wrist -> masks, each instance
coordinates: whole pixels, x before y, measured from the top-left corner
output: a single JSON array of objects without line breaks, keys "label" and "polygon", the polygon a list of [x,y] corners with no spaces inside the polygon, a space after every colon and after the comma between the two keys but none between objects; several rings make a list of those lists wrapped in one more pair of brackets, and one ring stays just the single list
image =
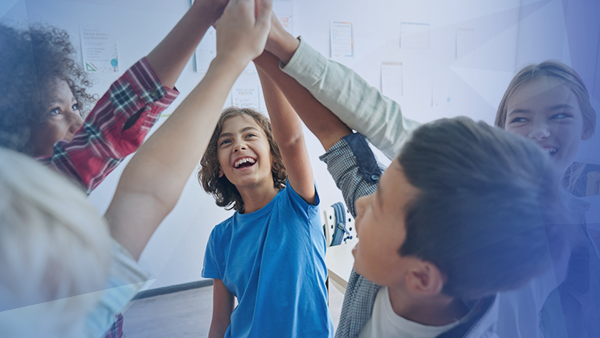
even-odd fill
[{"label": "wrist", "polygon": [[195,0],[191,6],[190,10],[195,10],[198,15],[207,18],[209,21],[210,25],[214,25],[215,22],[220,18],[223,13],[226,6],[220,4],[216,4],[212,1],[199,0]]},{"label": "wrist", "polygon": [[272,37],[267,43],[266,50],[270,52],[276,56],[285,64],[289,63],[299,46],[300,42],[290,34],[284,30],[284,34]]},{"label": "wrist", "polygon": [[251,60],[246,60],[246,58],[241,57],[235,53],[230,53],[220,54],[218,52],[216,56],[211,63],[211,67],[219,68],[223,67],[229,69],[233,72],[237,72],[241,73],[246,67]]}]

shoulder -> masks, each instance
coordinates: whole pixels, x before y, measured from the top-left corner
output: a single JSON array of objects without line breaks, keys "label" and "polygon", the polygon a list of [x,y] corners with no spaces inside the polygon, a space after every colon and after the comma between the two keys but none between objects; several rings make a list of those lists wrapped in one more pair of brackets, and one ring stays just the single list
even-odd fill
[{"label": "shoulder", "polygon": [[212,240],[216,240],[222,238],[226,233],[230,232],[230,230],[232,226],[234,216],[232,216],[216,225],[215,225],[211,232],[209,239],[209,241]]},{"label": "shoulder", "polygon": [[316,208],[318,209],[320,202],[318,191],[315,181],[315,190],[316,200],[314,204],[310,204],[305,201],[297,192],[288,180],[286,183],[286,187],[280,191],[280,193],[275,197],[283,203],[287,203],[304,207],[312,208]]}]

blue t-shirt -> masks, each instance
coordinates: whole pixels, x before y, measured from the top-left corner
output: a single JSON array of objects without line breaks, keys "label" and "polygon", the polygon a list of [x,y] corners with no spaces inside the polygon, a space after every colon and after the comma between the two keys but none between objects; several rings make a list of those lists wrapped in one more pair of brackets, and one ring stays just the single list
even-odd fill
[{"label": "blue t-shirt", "polygon": [[283,189],[263,208],[248,214],[236,213],[213,229],[207,245],[202,276],[206,278],[221,279],[226,287],[238,300],[238,305],[234,310],[225,337],[333,337],[333,327],[327,305],[327,291],[325,283],[327,272],[324,258],[326,246],[319,215],[318,196],[316,205],[310,205],[292,189],[288,182],[287,187]]}]

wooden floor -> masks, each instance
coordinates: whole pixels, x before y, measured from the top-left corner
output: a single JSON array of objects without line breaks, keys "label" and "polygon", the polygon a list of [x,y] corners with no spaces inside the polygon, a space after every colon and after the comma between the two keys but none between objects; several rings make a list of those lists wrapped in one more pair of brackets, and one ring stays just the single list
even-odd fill
[{"label": "wooden floor", "polygon": [[[152,338],[207,337],[212,313],[212,286],[137,300],[124,312],[124,330],[127,338]],[[335,329],[339,320],[343,298],[343,294],[332,286],[330,290],[330,311]]]}]

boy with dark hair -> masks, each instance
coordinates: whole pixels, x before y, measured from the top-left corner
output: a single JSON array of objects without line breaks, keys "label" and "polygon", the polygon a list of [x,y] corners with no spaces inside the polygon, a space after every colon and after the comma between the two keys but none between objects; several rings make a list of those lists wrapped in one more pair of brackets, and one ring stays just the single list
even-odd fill
[{"label": "boy with dark hair", "polygon": [[254,62],[274,79],[308,127],[319,139],[328,152],[321,157],[343,194],[350,212],[356,217],[356,226],[360,242],[353,251],[355,262],[348,284],[336,337],[494,337],[497,308],[496,293],[517,288],[543,272],[550,264],[547,248],[547,231],[540,211],[538,194],[549,198],[548,203],[554,203],[554,175],[548,175],[545,156],[534,144],[522,138],[467,118],[444,119],[418,128],[384,174],[363,136],[354,133],[295,81],[278,69],[279,60],[268,52]]}]

